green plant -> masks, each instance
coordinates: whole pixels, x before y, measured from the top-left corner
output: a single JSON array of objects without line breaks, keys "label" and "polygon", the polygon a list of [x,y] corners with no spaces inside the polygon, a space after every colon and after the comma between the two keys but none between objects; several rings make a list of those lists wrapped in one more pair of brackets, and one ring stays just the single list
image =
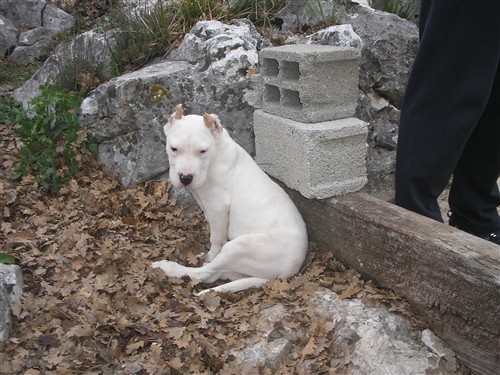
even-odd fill
[{"label": "green plant", "polygon": [[59,87],[71,92],[78,92],[87,93],[104,81],[104,79],[99,75],[100,67],[91,62],[91,58],[83,57],[75,57],[73,60],[61,65],[62,73],[58,75],[57,81],[54,83]]},{"label": "green plant", "polygon": [[15,87],[19,87],[29,78],[41,67],[42,63],[40,62],[36,62],[26,66],[19,66],[12,64],[8,62],[4,59],[0,59],[0,85],[6,84]]},{"label": "green plant", "polygon": [[15,262],[15,258],[12,256],[2,252],[0,252],[0,264],[14,264]]},{"label": "green plant", "polygon": [[215,20],[226,21],[237,18],[247,18],[257,26],[269,27],[271,18],[286,4],[288,0],[239,0],[235,1],[221,0],[185,0],[171,1],[159,0],[152,6],[141,6],[141,0],[138,6],[132,10],[125,8],[113,15],[114,22],[110,23],[108,27],[120,29],[115,40],[108,43],[115,67],[116,74],[122,74],[127,71],[134,70],[151,60],[164,55],[200,20]]},{"label": "green plant", "polygon": [[179,28],[175,24],[175,16],[172,10],[172,5],[166,5],[160,0],[155,5],[148,9],[140,7],[133,10],[127,9],[123,9],[120,11],[115,11],[113,16],[114,22],[108,26],[118,31],[114,34],[113,40],[108,41],[108,47],[111,53],[117,76],[127,71],[135,70],[149,61],[154,58],[162,55],[169,50],[172,41],[179,36],[173,37],[173,33]]},{"label": "green plant", "polygon": [[397,15],[401,18],[411,21],[414,21],[415,17],[415,13],[416,7],[415,1],[411,0],[375,0],[372,5],[376,9],[380,10]]},{"label": "green plant", "polygon": [[77,172],[78,166],[75,149],[83,140],[79,139],[79,124],[77,119],[76,110],[81,102],[81,95],[73,92],[66,92],[54,85],[46,85],[41,87],[41,94],[32,100],[29,111],[23,110],[18,111],[16,119],[20,127],[18,134],[22,144],[19,155],[20,161],[12,175],[13,180],[29,174],[33,174],[36,182],[50,193],[54,194],[58,192],[62,185],[68,182],[70,177]]},{"label": "green plant", "polygon": [[0,94],[0,124],[10,125],[14,125],[16,118],[16,114],[21,108],[20,103],[15,100],[9,93]]},{"label": "green plant", "polygon": [[300,25],[300,31],[310,33],[318,31],[320,29],[339,24],[341,23],[341,17],[346,14],[348,9],[352,7],[350,0],[331,0],[328,5],[325,1],[319,0],[307,0],[304,5],[304,7],[309,16],[313,17],[313,25]]},{"label": "green plant", "polygon": [[305,7],[308,13],[312,16],[318,21],[321,22],[326,23],[326,19],[325,14],[321,0],[308,0],[305,5]]},{"label": "green plant", "polygon": [[176,11],[177,15],[176,17],[181,23],[186,32],[196,22],[201,19],[208,20],[219,19],[224,18],[226,12],[222,6],[222,2],[215,0],[183,0],[178,2]]},{"label": "green plant", "polygon": [[232,2],[226,1],[226,3],[232,3],[228,6],[227,17],[225,18],[247,18],[258,27],[271,27],[271,20],[277,12],[278,12],[290,1],[286,0],[267,0],[263,1],[249,0],[241,0]]}]

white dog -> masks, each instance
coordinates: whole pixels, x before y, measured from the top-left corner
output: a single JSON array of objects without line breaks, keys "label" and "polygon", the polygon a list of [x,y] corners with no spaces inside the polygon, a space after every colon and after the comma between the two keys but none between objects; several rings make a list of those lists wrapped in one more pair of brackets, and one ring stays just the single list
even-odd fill
[{"label": "white dog", "polygon": [[288,195],[261,170],[248,153],[233,140],[222,126],[218,117],[213,114],[183,116],[182,106],[178,105],[164,128],[167,139],[166,147],[170,166],[170,179],[175,187],[186,186],[202,209],[210,226],[210,249],[205,258],[206,263],[200,267],[186,267],[174,262],[164,260],[153,263],[153,267],[161,268],[167,276],[174,277],[188,276],[205,283],[210,283],[220,279],[233,280],[227,283],[201,292],[203,294],[209,290],[234,292],[253,287],[258,287],[271,278],[287,278],[298,272],[305,258],[308,244],[306,228],[303,219]]}]

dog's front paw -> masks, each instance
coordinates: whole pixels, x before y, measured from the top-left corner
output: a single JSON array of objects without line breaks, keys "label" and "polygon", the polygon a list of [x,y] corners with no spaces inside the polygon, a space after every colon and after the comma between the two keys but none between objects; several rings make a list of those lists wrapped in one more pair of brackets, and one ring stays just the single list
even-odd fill
[{"label": "dog's front paw", "polygon": [[161,260],[163,261],[157,261],[152,263],[152,267],[155,268],[159,268],[167,275],[165,276],[170,276],[175,277],[175,271],[177,264],[177,263],[165,260]]}]

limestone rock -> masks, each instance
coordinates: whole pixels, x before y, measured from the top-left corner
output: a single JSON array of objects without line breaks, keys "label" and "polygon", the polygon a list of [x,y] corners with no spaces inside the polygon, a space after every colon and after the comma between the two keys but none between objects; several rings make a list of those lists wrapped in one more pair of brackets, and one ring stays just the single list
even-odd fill
[{"label": "limestone rock", "polygon": [[8,340],[10,331],[12,327],[12,323],[11,314],[9,303],[6,290],[4,286],[0,283],[0,343],[4,342]]},{"label": "limestone rock", "polygon": [[267,329],[261,334],[257,343],[248,346],[240,350],[231,350],[229,354],[234,357],[234,361],[226,365],[222,372],[225,373],[236,368],[243,373],[250,373],[257,368],[264,367],[275,371],[279,363],[291,352],[292,344],[288,338],[284,337],[272,337],[275,328],[287,314],[286,308],[282,304],[278,304],[261,312],[259,320],[262,325],[266,325]]},{"label": "limestone rock", "polygon": [[7,60],[11,63],[18,65],[26,65],[38,60],[44,60],[48,57],[55,46],[56,42],[50,38],[42,38],[34,42],[30,45],[22,46],[17,46]]},{"label": "limestone rock", "polygon": [[367,160],[368,181],[366,191],[382,200],[391,200],[394,195],[394,174],[396,154],[396,147],[400,110],[408,77],[418,45],[418,29],[414,23],[402,19],[393,14],[375,10],[364,4],[354,8],[354,13],[342,18],[344,22],[352,24],[353,29],[362,40],[363,44],[360,67],[360,92],[357,115],[360,119],[370,124],[368,139],[369,146]]},{"label": "limestone rock", "polygon": [[363,43],[361,39],[354,31],[350,24],[345,24],[343,25],[338,25],[329,27],[321,30],[317,32],[306,38],[306,43],[328,45],[344,47],[350,47],[355,48],[362,51]]},{"label": "limestone rock", "polygon": [[16,265],[10,265],[0,264],[0,343],[8,340],[10,330],[12,326],[10,305],[21,297],[23,288],[23,279],[20,267]]},{"label": "limestone rock", "polygon": [[131,186],[161,174],[168,170],[168,162],[164,143],[163,126],[183,94],[183,90],[192,87],[185,77],[189,75],[192,67],[188,62],[167,61],[115,78],[100,86],[85,99],[81,107],[80,123],[87,127],[89,135],[99,144],[99,157],[107,169],[114,171],[124,186]]},{"label": "limestone rock", "polygon": [[23,283],[23,279],[22,272],[19,266],[15,265],[8,265],[0,263],[0,284],[6,288],[8,301],[11,302],[18,300],[21,297],[24,284]]},{"label": "limestone rock", "polygon": [[45,27],[40,27],[31,29],[21,33],[18,38],[18,46],[29,46],[33,45],[43,39],[51,39],[52,35],[51,31]]},{"label": "limestone rock", "polygon": [[302,29],[304,30],[308,28],[323,24],[330,20],[335,11],[336,2],[325,0],[306,1],[302,0],[290,0],[287,4],[281,11],[276,14],[275,20],[279,20],[279,23],[284,31],[293,32]]},{"label": "limestone rock", "polygon": [[16,45],[17,35],[17,29],[11,21],[5,17],[0,14],[0,57],[4,56]]},{"label": "limestone rock", "polygon": [[112,78],[115,74],[110,48],[114,43],[115,32],[111,31],[105,32],[99,28],[79,35],[72,40],[60,43],[53,51],[42,67],[21,87],[14,92],[14,97],[23,104],[25,108],[29,107],[29,104],[32,99],[40,94],[39,87],[50,79],[56,82],[63,82],[76,70],[80,70],[85,67],[93,67],[95,73],[100,79],[104,80]]},{"label": "limestone rock", "polygon": [[70,29],[75,26],[75,21],[74,17],[62,10],[52,5],[47,5],[43,11],[42,22],[43,26],[54,33],[58,33],[66,31]]},{"label": "limestone rock", "polygon": [[28,29],[34,28],[42,26],[42,19],[41,15],[46,5],[46,0],[32,0],[28,1],[24,1],[0,1],[0,15],[2,15],[6,18],[10,19],[17,28]]},{"label": "limestone rock", "polygon": [[358,375],[371,374],[398,375],[415,375],[424,374],[436,369],[435,365],[431,364],[429,359],[436,355],[411,337],[410,327],[403,317],[390,313],[383,307],[367,308],[359,299],[349,300],[342,300],[333,292],[324,291],[316,295],[311,302],[327,319],[331,319],[335,322],[334,340],[337,345],[348,342],[351,356],[347,368]]},{"label": "limestone rock", "polygon": [[355,8],[355,13],[344,17],[343,22],[351,24],[355,32],[363,41],[362,59],[360,69],[360,87],[363,92],[369,92],[374,91],[386,99],[397,108],[400,108],[408,77],[418,45],[418,30],[416,25],[395,15],[365,7],[359,6]]},{"label": "limestone rock", "polygon": [[[402,316],[389,312],[384,306],[376,307],[366,307],[360,299],[342,299],[335,293],[326,289],[318,291],[307,303],[308,315],[317,317],[322,321],[331,323],[333,334],[330,346],[336,348],[343,348],[337,353],[333,351],[329,353],[331,360],[331,370],[337,370],[333,373],[364,375],[378,374],[391,375],[418,375],[425,374],[460,375],[454,353],[448,348],[428,329],[422,332],[422,341],[415,338],[410,325]],[[221,373],[254,373],[259,369],[266,368],[274,372],[281,361],[285,360],[299,332],[280,323],[290,317],[286,306],[280,303],[261,312],[259,318],[260,325],[259,340],[249,336],[248,342],[257,342],[247,346],[240,350],[231,350],[228,354],[232,356],[232,361],[223,368]],[[298,373],[315,373],[313,361],[305,360],[303,366]]]},{"label": "limestone rock", "polygon": [[193,28],[176,51],[170,54],[167,61],[154,64],[132,73],[124,75],[101,85],[82,103],[80,123],[88,128],[90,134],[99,144],[99,157],[107,168],[116,172],[124,186],[130,186],[167,173],[168,167],[162,127],[177,104],[182,103],[187,113],[218,113],[223,125],[250,154],[254,151],[253,131],[251,122],[253,111],[260,101],[260,87],[248,72],[258,66],[258,50],[268,43],[248,20],[235,20],[228,25],[217,21],[200,21]]},{"label": "limestone rock", "polygon": [[[9,62],[18,65],[26,65],[38,60],[45,60],[57,43],[52,39],[54,35],[68,30],[74,26],[75,22],[74,17],[60,9],[52,5],[47,5],[44,0],[15,2],[14,1],[0,2],[0,23],[7,26],[0,31],[0,53],[2,57],[8,52],[13,51],[9,58]],[[21,30],[25,30],[19,36],[18,40],[6,40],[5,34],[15,26]],[[11,25],[5,22],[7,18]]]},{"label": "limestone rock", "polygon": [[366,187],[366,191],[375,196],[386,201],[390,201],[394,196],[394,175],[396,160],[396,151],[400,110],[395,107],[382,97],[375,92],[370,92],[366,93],[360,93],[357,116],[369,122],[368,145],[367,160],[368,184]]}]

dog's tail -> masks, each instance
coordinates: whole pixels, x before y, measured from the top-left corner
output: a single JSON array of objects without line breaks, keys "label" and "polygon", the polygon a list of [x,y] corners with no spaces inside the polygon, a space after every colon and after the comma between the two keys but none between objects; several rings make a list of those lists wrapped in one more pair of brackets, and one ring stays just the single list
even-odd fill
[{"label": "dog's tail", "polygon": [[206,289],[196,294],[198,296],[202,295],[210,291],[221,292],[236,292],[244,290],[250,288],[257,288],[264,284],[269,279],[254,277],[246,277],[229,282],[212,288]]}]

